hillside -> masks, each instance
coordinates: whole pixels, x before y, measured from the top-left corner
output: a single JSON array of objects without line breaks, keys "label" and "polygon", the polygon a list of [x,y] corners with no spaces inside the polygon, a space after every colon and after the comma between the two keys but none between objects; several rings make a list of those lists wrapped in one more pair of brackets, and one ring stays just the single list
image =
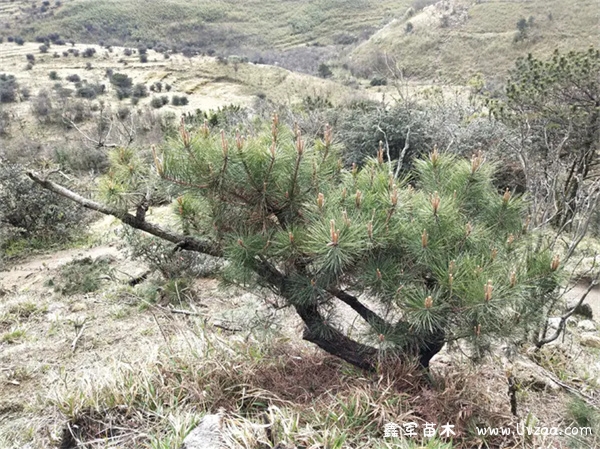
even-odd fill
[{"label": "hillside", "polygon": [[[564,50],[584,48],[597,42],[600,31],[600,9],[596,0],[573,1],[569,0],[401,0],[391,1],[359,0],[273,0],[215,1],[197,0],[193,2],[174,0],[167,2],[134,0],[129,2],[70,0],[39,5],[23,0],[5,1],[0,4],[0,17],[12,26],[1,29],[0,35],[6,37],[20,35],[30,41],[56,33],[66,41],[119,46],[146,46],[161,52],[183,52],[188,55],[201,53],[243,56],[255,61],[281,65],[296,70],[314,73],[322,61],[349,68],[354,75],[370,77],[376,72],[389,72],[390,61],[403,70],[405,76],[416,79],[463,83],[477,72],[492,78],[502,78],[517,58],[531,52],[542,57],[557,48]],[[522,31],[518,31],[517,23],[521,20]]]},{"label": "hillside", "polygon": [[[413,10],[400,19],[394,20],[353,51],[352,55],[354,67],[365,67],[374,66],[383,71],[388,68],[376,61],[384,54],[402,69],[406,77],[465,83],[474,74],[481,73],[500,82],[517,58],[532,53],[539,57],[545,56],[557,49],[564,51],[582,49],[597,43],[600,35],[600,9],[597,0],[588,0],[576,2],[565,0],[492,0],[479,1],[465,0],[446,0],[438,1],[414,1],[415,5],[429,5],[420,10]],[[517,22],[524,20],[520,25],[522,32],[518,31]]]}]

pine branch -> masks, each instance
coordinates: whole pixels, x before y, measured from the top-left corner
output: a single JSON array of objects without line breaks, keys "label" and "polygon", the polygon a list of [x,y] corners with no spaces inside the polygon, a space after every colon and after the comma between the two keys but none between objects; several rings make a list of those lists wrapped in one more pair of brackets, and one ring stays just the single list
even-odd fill
[{"label": "pine branch", "polygon": [[37,174],[31,171],[26,173],[28,177],[45,189],[51,191],[79,204],[84,207],[104,214],[113,216],[130,226],[175,244],[181,249],[193,251],[206,254],[217,257],[222,257],[222,251],[216,243],[208,241],[204,241],[172,232],[165,229],[155,224],[140,219],[126,211],[115,208],[87,199],[68,189],[60,185],[41,177]]}]

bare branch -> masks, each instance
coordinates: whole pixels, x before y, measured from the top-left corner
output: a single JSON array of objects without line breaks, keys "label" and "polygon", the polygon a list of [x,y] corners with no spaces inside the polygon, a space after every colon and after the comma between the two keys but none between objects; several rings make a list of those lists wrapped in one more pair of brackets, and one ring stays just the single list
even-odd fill
[{"label": "bare branch", "polygon": [[79,204],[84,207],[104,214],[113,216],[130,226],[175,244],[181,249],[193,251],[206,254],[217,257],[222,257],[223,254],[221,249],[215,242],[203,241],[169,231],[157,225],[137,218],[125,210],[119,209],[87,199],[72,191],[60,185],[41,177],[36,173],[29,171],[26,175],[35,182],[44,188],[58,194]]}]

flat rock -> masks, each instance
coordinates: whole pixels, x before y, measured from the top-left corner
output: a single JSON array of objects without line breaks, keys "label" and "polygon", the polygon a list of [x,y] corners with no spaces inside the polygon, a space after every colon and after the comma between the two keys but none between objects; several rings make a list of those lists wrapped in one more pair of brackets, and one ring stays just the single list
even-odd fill
[{"label": "flat rock", "polygon": [[589,334],[582,334],[580,338],[580,341],[581,345],[600,349],[600,337],[596,335],[587,333]]},{"label": "flat rock", "polygon": [[589,332],[593,332],[597,330],[596,324],[591,320],[582,320],[577,324],[577,328],[584,331]]},{"label": "flat rock", "polygon": [[533,390],[540,391],[548,390],[555,392],[560,391],[561,387],[551,378],[546,374],[545,370],[530,360],[523,358],[518,359],[513,363],[514,374],[518,382],[528,387]]},{"label": "flat rock", "polygon": [[186,436],[180,449],[222,449],[224,444],[221,433],[222,421],[222,415],[218,414],[207,414],[202,418],[197,426]]}]

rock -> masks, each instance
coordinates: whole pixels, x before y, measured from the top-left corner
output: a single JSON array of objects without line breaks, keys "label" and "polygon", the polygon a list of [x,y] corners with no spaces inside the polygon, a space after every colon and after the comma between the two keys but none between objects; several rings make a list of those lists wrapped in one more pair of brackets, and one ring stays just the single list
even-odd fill
[{"label": "rock", "polygon": [[85,303],[81,302],[76,302],[72,304],[70,308],[70,311],[74,313],[85,311],[87,309],[87,305]]},{"label": "rock", "polygon": [[588,319],[593,319],[593,312],[591,307],[588,303],[584,303],[578,306],[579,298],[571,298],[567,300],[567,311],[571,311],[575,307],[574,315],[578,315]]},{"label": "rock", "polygon": [[597,330],[596,325],[592,320],[582,320],[577,324],[577,328],[584,331],[589,332],[593,332]]},{"label": "rock", "polygon": [[561,317],[550,317],[552,318],[548,318],[548,328],[551,329],[555,330],[558,329],[561,321]]},{"label": "rock", "polygon": [[513,364],[513,373],[518,383],[523,385],[535,391],[542,391],[549,390],[555,392],[561,391],[561,387],[545,373],[545,370],[533,362],[524,358],[521,358]]},{"label": "rock", "polygon": [[596,335],[592,334],[582,334],[580,338],[580,341],[581,345],[600,349],[600,337]]},{"label": "rock", "polygon": [[431,372],[443,377],[448,371],[452,366],[452,357],[448,350],[448,345],[446,344],[430,361],[429,368]]},{"label": "rock", "polygon": [[186,436],[180,449],[222,449],[224,443],[221,435],[222,419],[222,414],[206,414],[201,420],[197,426]]}]

